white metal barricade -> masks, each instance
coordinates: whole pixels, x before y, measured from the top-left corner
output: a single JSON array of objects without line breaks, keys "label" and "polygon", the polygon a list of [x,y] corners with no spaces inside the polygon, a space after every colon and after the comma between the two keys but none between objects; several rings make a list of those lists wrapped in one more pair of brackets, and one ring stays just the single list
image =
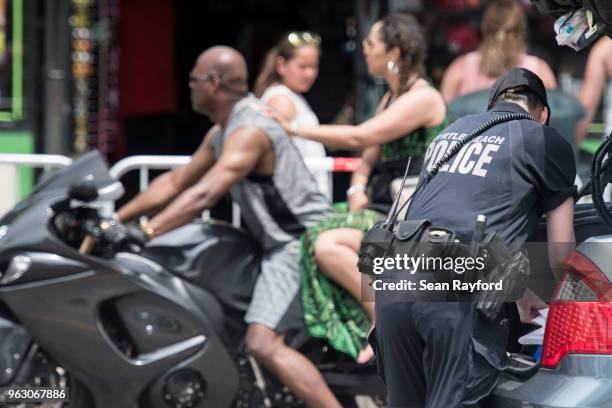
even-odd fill
[{"label": "white metal barricade", "polygon": [[0,164],[27,165],[36,168],[42,168],[46,170],[56,167],[66,167],[72,163],[72,159],[68,157],[60,155],[44,154],[20,154],[0,153]]},{"label": "white metal barricade", "polygon": [[10,209],[20,199],[20,186],[17,177],[17,168],[21,166],[26,166],[32,168],[41,168],[45,171],[49,171],[53,168],[64,167],[70,165],[73,161],[68,157],[60,155],[42,154],[18,154],[0,153],[0,165],[9,166],[13,171],[9,170],[9,174],[5,174],[6,185],[13,183],[13,193],[5,191],[2,202],[0,202],[0,214],[2,214]]},{"label": "white metal barricade", "polygon": [[[175,168],[188,163],[191,156],[163,156],[155,155],[147,156],[143,155],[141,156],[132,156],[124,159],[118,162],[109,170],[112,177],[118,180],[125,174],[134,170],[139,170],[139,187],[140,191],[144,191],[147,187],[149,183],[149,170],[166,170]],[[351,172],[355,170],[361,162],[360,158],[347,157],[326,157],[322,158],[305,158],[305,163],[310,170],[323,170],[330,173],[335,172]],[[232,223],[236,226],[240,226],[240,209],[235,201],[232,205]],[[204,218],[208,217],[209,212],[205,212]],[[333,186],[330,179],[330,191]]]},{"label": "white metal barricade", "polygon": [[[139,170],[139,189],[143,192],[149,185],[149,170],[168,170],[187,164],[190,160],[190,156],[141,155],[128,157],[117,162],[110,170],[111,176],[118,180],[125,174],[134,170]],[[59,168],[68,166],[72,163],[72,159],[64,155],[41,154],[20,154],[0,153],[0,165],[7,165],[16,168],[20,166],[26,166],[32,168],[38,168],[48,171],[54,168]],[[330,195],[333,188],[331,177],[332,172],[353,172],[361,163],[360,158],[350,157],[325,157],[323,158],[305,158],[305,163],[310,170],[320,170],[327,171],[330,175]],[[232,213],[232,221],[235,226],[240,226],[240,210],[237,204],[233,202]],[[604,199],[609,202],[612,198],[612,189],[608,186],[604,194]],[[104,211],[110,215],[114,209],[114,203],[102,206]],[[14,193],[13,197],[17,198],[19,194],[19,184],[15,181]],[[0,203],[0,214],[2,214],[2,203]],[[576,183],[581,184],[578,177]]]}]

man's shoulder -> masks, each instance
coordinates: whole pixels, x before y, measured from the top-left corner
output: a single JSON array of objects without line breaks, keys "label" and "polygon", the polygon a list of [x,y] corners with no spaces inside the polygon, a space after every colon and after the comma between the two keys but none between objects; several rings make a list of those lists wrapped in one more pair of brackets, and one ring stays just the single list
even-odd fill
[{"label": "man's shoulder", "polygon": [[226,132],[228,136],[239,128],[254,128],[259,129],[264,133],[269,136],[273,133],[280,132],[284,132],[281,126],[273,119],[265,114],[265,106],[263,102],[257,98],[250,96],[241,100],[236,104],[234,113],[232,114],[228,123]]}]

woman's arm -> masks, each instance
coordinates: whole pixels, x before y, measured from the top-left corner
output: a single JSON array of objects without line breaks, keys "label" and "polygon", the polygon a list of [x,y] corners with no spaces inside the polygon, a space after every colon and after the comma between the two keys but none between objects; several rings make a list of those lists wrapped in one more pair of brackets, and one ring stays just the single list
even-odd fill
[{"label": "woman's arm", "polygon": [[295,105],[288,96],[284,95],[276,95],[269,98],[266,102],[266,104],[282,115],[286,120],[291,121],[295,120],[296,113],[296,109]]},{"label": "woman's arm", "polygon": [[351,180],[351,186],[347,193],[347,199],[349,206],[349,211],[354,212],[368,207],[369,201],[366,191],[367,183],[373,166],[380,155],[380,146],[374,146],[364,150],[361,156],[361,164],[353,173]]},{"label": "woman's arm", "polygon": [[428,86],[423,86],[402,95],[387,108],[372,118],[357,126],[345,125],[325,125],[317,127],[290,127],[285,122],[282,126],[288,126],[290,131],[302,137],[320,142],[330,147],[356,150],[379,145],[398,138],[421,127],[434,126],[442,122],[446,115],[446,106],[440,94],[435,89]]},{"label": "woman's arm", "polygon": [[576,146],[579,147],[582,140],[587,133],[588,126],[592,121],[600,101],[607,77],[605,59],[609,58],[609,54],[612,53],[612,42],[608,39],[601,39],[593,48],[588,57],[586,67],[584,73],[584,80],[582,84],[578,98],[585,108],[586,112],[585,116],[578,124],[576,128]]},{"label": "woman's arm", "polygon": [[448,103],[452,100],[458,96],[459,90],[461,84],[465,56],[460,56],[453,61],[444,73],[441,84],[440,91],[445,101]]}]

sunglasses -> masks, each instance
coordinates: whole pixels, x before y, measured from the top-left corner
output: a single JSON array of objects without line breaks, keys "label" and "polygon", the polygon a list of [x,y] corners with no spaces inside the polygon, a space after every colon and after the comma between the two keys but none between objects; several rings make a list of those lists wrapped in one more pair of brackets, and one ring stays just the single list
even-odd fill
[{"label": "sunglasses", "polygon": [[374,46],[374,44],[371,39],[366,37],[363,41],[362,43],[362,47],[365,49],[366,48],[370,48]]},{"label": "sunglasses", "polygon": [[221,76],[215,73],[195,74],[197,73],[190,72],[189,75],[189,80],[190,82],[205,81],[209,81],[216,77],[221,79]]},{"label": "sunglasses", "polygon": [[291,32],[287,35],[287,39],[291,45],[295,47],[299,47],[306,44],[313,45],[318,47],[321,43],[321,39],[320,35],[314,32],[305,31],[301,32],[293,31],[295,32]]}]

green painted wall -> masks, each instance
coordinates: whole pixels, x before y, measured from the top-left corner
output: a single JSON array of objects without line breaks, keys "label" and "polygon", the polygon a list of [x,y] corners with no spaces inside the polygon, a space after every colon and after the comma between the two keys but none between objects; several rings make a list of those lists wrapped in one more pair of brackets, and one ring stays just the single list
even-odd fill
[{"label": "green painted wall", "polygon": [[[0,132],[0,153],[33,153],[33,135],[29,132],[12,132]],[[20,190],[19,193],[21,199],[31,191],[33,182],[33,172],[31,168],[27,166],[18,166],[18,173]]]}]

